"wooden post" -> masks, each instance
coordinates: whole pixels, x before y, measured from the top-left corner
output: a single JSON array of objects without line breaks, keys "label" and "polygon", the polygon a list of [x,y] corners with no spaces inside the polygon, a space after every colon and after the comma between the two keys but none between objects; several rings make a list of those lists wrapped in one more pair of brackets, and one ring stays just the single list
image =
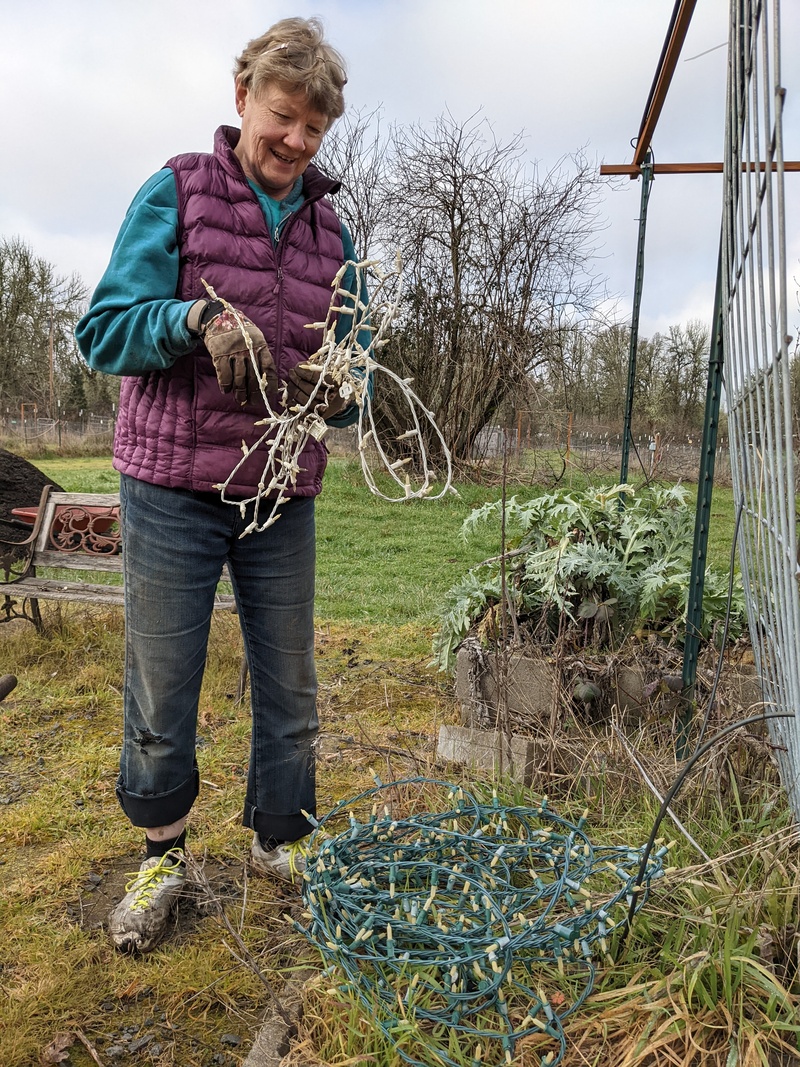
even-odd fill
[{"label": "wooden post", "polygon": [[49,410],[48,414],[51,419],[55,417],[54,410],[54,318],[53,309],[51,306],[49,320]]}]

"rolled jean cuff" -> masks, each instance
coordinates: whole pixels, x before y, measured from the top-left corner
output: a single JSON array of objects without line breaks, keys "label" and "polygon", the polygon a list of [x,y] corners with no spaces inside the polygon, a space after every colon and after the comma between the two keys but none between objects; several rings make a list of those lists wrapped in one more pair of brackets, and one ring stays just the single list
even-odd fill
[{"label": "rolled jean cuff", "polygon": [[178,787],[165,793],[144,796],[126,791],[121,775],[117,780],[116,793],[122,807],[132,824],[144,828],[166,826],[181,819],[187,815],[199,793],[199,769],[195,767],[191,777],[186,780]]},{"label": "rolled jean cuff", "polygon": [[242,824],[258,833],[261,838],[273,838],[278,841],[293,842],[311,833],[314,827],[301,813],[291,814],[276,814],[258,810],[254,805],[247,805],[243,815]]}]

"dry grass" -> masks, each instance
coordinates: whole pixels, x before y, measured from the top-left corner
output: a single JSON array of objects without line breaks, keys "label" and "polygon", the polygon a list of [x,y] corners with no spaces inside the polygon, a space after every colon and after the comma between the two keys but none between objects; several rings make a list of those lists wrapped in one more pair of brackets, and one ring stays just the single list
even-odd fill
[{"label": "dry grass", "polygon": [[[0,626],[0,667],[19,676],[19,686],[0,706],[0,798],[3,814],[0,836],[0,979],[1,995],[0,1062],[5,1067],[29,1067],[59,1031],[81,1031],[104,1063],[138,1063],[136,1056],[107,1058],[106,1049],[132,1045],[126,1027],[152,1039],[139,1053],[156,1065],[236,1064],[243,1059],[266,1008],[266,992],[252,971],[235,960],[218,913],[202,892],[182,903],[173,936],[147,958],[136,960],[114,954],[102,929],[109,909],[140,860],[140,835],[124,820],[114,793],[121,726],[122,625],[119,613],[93,613],[46,605],[48,632],[39,636],[27,623]],[[248,706],[235,703],[241,647],[235,618],[219,615],[214,619],[209,663],[201,699],[198,755],[203,790],[191,818],[190,846],[260,969],[280,987],[284,972],[312,954],[289,932],[283,917],[296,907],[296,897],[262,880],[246,881],[245,863],[249,834],[240,824],[249,742]],[[374,764],[386,776],[413,773],[416,760],[429,758],[436,724],[451,711],[444,687],[416,660],[379,661],[368,630],[328,627],[318,633],[321,719],[324,725],[319,754],[319,806],[323,810],[369,781],[367,767]],[[71,1064],[95,1063],[80,1040],[70,1050]],[[241,1040],[241,1045],[220,1043],[225,1034]]]}]

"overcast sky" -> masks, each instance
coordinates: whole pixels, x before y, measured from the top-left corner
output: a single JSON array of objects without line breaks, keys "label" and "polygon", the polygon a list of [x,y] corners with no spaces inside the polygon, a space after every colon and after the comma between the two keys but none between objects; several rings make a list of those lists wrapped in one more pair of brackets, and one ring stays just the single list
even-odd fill
[{"label": "overcast sky", "polygon": [[[77,271],[92,289],[99,280],[127,206],[140,184],[174,153],[210,149],[214,128],[223,123],[236,124],[231,64],[246,43],[281,17],[320,15],[331,40],[349,62],[348,106],[383,109],[386,122],[428,122],[447,109],[460,121],[480,109],[502,140],[524,129],[527,154],[545,169],[580,148],[599,163],[628,163],[674,5],[671,0],[322,0],[312,4],[243,0],[0,0],[0,130],[4,147],[0,181],[0,236],[20,236],[65,274]],[[694,317],[710,320],[719,232],[721,175],[657,177],[650,200],[645,284],[641,329],[645,335]],[[656,160],[663,162],[722,160],[726,48],[728,0],[700,0],[654,142]],[[621,179],[605,191],[598,268],[626,314],[633,285],[640,182]],[[786,158],[799,159],[800,4],[784,3],[784,83],[787,87]],[[800,276],[800,241],[792,224],[789,253],[790,272]],[[800,201],[800,175],[787,175],[788,200]]]}]

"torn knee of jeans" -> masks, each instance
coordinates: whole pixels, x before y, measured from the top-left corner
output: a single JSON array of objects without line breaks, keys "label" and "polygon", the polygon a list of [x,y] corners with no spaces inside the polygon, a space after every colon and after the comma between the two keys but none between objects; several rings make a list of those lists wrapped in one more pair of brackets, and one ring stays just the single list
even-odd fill
[{"label": "torn knee of jeans", "polygon": [[148,745],[163,742],[163,735],[154,733],[148,729],[144,728],[138,730],[135,738],[135,742],[144,748]]},{"label": "torn knee of jeans", "polygon": [[294,750],[291,754],[287,756],[287,761],[299,759],[310,765],[315,762],[318,754],[319,742],[317,736],[313,736],[296,740],[294,744]]}]

